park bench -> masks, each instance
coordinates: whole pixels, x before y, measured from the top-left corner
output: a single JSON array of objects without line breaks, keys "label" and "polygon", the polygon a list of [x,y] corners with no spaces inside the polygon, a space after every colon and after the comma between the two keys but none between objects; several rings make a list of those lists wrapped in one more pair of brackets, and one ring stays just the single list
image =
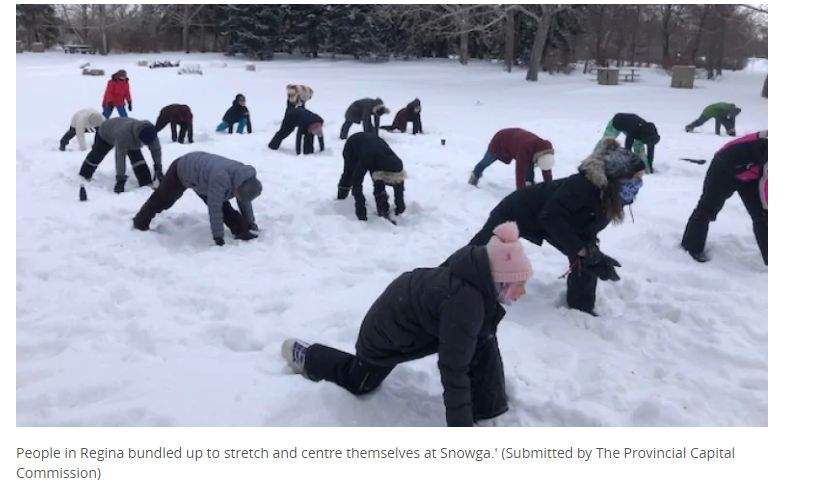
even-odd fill
[{"label": "park bench", "polygon": [[623,81],[632,82],[636,81],[640,77],[639,68],[623,68],[621,69],[623,76]]},{"label": "park bench", "polygon": [[65,53],[70,54],[80,53],[81,54],[95,54],[96,50],[93,47],[85,45],[65,45],[63,49]]}]

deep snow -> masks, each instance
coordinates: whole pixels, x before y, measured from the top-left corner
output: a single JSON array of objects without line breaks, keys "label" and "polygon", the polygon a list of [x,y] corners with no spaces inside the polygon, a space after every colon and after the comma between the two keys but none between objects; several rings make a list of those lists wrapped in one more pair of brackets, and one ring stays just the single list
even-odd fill
[{"label": "deep snow", "polygon": [[[500,425],[767,425],[767,275],[740,200],[734,195],[710,229],[708,264],[695,264],[678,246],[685,223],[698,198],[706,168],[678,160],[682,157],[707,158],[729,139],[713,135],[713,121],[689,135],[682,129],[711,101],[733,101],[744,109],[736,124],[739,134],[767,127],[767,101],[759,96],[764,74],[761,64],[715,81],[697,80],[696,90],[670,89],[668,75],[646,69],[640,82],[600,87],[586,74],[543,76],[539,83],[526,83],[522,69],[506,75],[497,64],[431,61],[372,64],[329,60],[260,62],[257,72],[246,72],[245,61],[214,55],[154,55],[203,65],[204,76],[176,74],[176,70],[136,67],[137,55],[76,56],[52,53],[17,55],[17,425],[444,425],[441,389],[434,356],[398,367],[377,392],[358,399],[330,383],[313,383],[291,373],[278,353],[283,338],[294,336],[352,350],[362,316],[386,285],[403,271],[438,264],[479,230],[491,208],[514,187],[513,168],[498,163],[488,169],[478,189],[466,184],[468,173],[497,129],[519,125],[553,141],[556,152],[555,177],[569,176],[592,148],[614,112],[635,112],[656,123],[663,138],[656,150],[656,174],[648,177],[634,207],[634,219],[600,233],[602,249],[622,262],[621,281],[598,285],[598,319],[565,308],[565,258],[550,246],[524,244],[536,271],[525,298],[510,309],[499,330],[511,410],[495,422]],[[136,117],[154,121],[160,108],[171,103],[189,103],[195,115],[195,143],[191,146],[170,143],[169,127],[161,133],[165,165],[190,150],[210,151],[255,165],[266,190],[254,205],[262,236],[249,244],[228,238],[224,249],[213,246],[205,206],[189,191],[171,210],[156,217],[148,234],[132,230],[130,219],[151,192],[129,180],[127,193],[115,196],[112,152],[88,186],[89,202],[78,202],[78,170],[84,156],[73,142],[67,153],[57,151],[58,140],[76,109],[99,106],[107,77],[81,77],[78,66],[84,59],[105,70],[128,69]],[[339,130],[346,105],[363,96],[381,96],[394,113],[416,96],[422,98],[425,135],[383,134],[407,164],[407,210],[396,227],[375,216],[369,180],[364,187],[372,220],[357,222],[351,200],[334,200],[342,163]],[[295,157],[293,135],[275,153],[265,147],[284,114],[284,85],[291,82],[312,85],[316,95],[307,107],[326,118],[326,153]],[[256,133],[249,135],[217,135],[213,129],[237,92],[246,94]]]}]

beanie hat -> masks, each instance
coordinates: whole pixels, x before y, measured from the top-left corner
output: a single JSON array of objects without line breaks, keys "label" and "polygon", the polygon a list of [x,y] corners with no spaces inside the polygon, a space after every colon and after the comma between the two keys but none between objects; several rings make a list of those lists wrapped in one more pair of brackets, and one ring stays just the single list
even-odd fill
[{"label": "beanie hat", "polygon": [[626,149],[618,147],[605,153],[603,159],[606,177],[610,180],[629,178],[638,172],[645,170],[645,164],[641,158],[630,151]]},{"label": "beanie hat", "polygon": [[147,145],[153,142],[157,137],[157,133],[155,128],[152,124],[148,124],[142,128],[139,132],[138,137],[141,142]]},{"label": "beanie hat", "polygon": [[242,94],[237,94],[235,98],[235,101],[239,102],[244,101],[245,103],[246,99],[245,96]]},{"label": "beanie hat", "polygon": [[530,279],[533,273],[530,261],[525,254],[519,239],[519,231],[516,223],[511,221],[497,226],[493,231],[493,235],[486,246],[492,276],[495,283],[503,283],[524,282]]},{"label": "beanie hat", "polygon": [[533,159],[537,165],[541,170],[551,170],[555,164],[554,156],[552,151],[541,151],[537,152],[533,155]]},{"label": "beanie hat", "polygon": [[319,137],[323,137],[322,123],[318,122],[317,122],[310,124],[308,127],[308,132]]},{"label": "beanie hat", "polygon": [[252,201],[260,195],[262,191],[262,185],[258,179],[253,176],[241,183],[237,191],[238,199],[242,201]]}]

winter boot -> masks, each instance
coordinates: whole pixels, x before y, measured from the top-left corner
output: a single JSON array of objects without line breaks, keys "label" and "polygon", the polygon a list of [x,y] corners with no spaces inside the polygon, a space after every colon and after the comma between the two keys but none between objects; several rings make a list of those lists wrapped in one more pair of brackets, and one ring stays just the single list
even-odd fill
[{"label": "winter boot", "polygon": [[692,125],[689,125],[685,126],[685,131],[690,133],[691,132],[692,132],[694,127]]},{"label": "winter boot", "polygon": [[305,374],[305,365],[306,355],[310,344],[306,342],[293,338],[289,338],[284,341],[281,348],[281,354],[291,368],[298,374]]},{"label": "winter boot", "polygon": [[350,192],[351,188],[352,187],[338,186],[338,193],[337,198],[338,200],[342,200],[346,199]]},{"label": "winter boot", "polygon": [[61,142],[59,148],[60,151],[65,151],[66,149],[66,144],[65,144]]},{"label": "winter boot", "polygon": [[143,218],[139,218],[139,215],[138,215],[132,219],[133,223],[133,227],[141,231],[148,231],[149,229],[149,221],[145,221]]},{"label": "winter boot", "polygon": [[475,173],[471,173],[469,179],[468,183],[473,186],[478,186],[479,178]]},{"label": "winter boot", "polygon": [[141,164],[133,167],[134,175],[135,173],[139,186],[140,187],[152,184],[152,179],[149,168],[148,169],[147,164]]},{"label": "winter boot", "polygon": [[696,261],[702,263],[708,262],[709,261],[709,257],[702,251],[698,252],[694,252],[688,251],[689,255]]},{"label": "winter boot", "polygon": [[114,187],[114,193],[120,193],[124,192],[124,188],[126,180],[127,180],[127,176],[116,176],[116,183]]},{"label": "winter boot", "polygon": [[96,167],[85,161],[83,163],[79,172],[79,175],[88,181],[90,181],[94,172]]}]

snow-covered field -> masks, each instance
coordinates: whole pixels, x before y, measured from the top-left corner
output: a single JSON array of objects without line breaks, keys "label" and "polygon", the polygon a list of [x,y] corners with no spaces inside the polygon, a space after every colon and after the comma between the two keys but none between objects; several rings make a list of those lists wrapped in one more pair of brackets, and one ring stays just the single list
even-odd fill
[{"label": "snow-covered field", "polygon": [[[442,391],[434,356],[399,366],[375,393],[358,399],[331,383],[314,383],[290,372],[279,353],[281,340],[291,335],[352,351],[361,317],[386,285],[404,270],[439,264],[479,229],[493,206],[514,188],[513,167],[493,164],[476,189],[465,180],[496,130],[519,125],[553,141],[556,151],[555,177],[568,176],[591,150],[614,112],[634,112],[656,123],[663,138],[656,150],[656,174],[648,177],[633,208],[634,218],[601,233],[602,249],[622,262],[620,282],[598,284],[598,319],[565,308],[565,258],[552,247],[524,244],[536,270],[525,298],[510,308],[499,330],[511,409],[495,422],[500,425],[725,425],[760,426],[768,423],[767,277],[746,212],[735,195],[712,225],[708,246],[712,262],[697,265],[678,247],[684,225],[699,196],[706,167],[679,161],[679,157],[708,158],[729,139],[713,135],[713,121],[689,135],[682,129],[710,102],[731,101],[744,108],[736,124],[739,134],[767,127],[767,101],[759,96],[766,65],[726,75],[719,81],[698,80],[695,90],[670,89],[665,73],[645,70],[641,82],[600,87],[586,74],[543,76],[539,83],[526,83],[522,69],[507,75],[495,64],[476,62],[465,68],[449,60],[374,64],[328,60],[259,62],[257,72],[246,72],[243,60],[215,55],[151,55],[202,64],[204,76],[180,76],[174,70],[136,67],[137,55],[88,56],[17,54],[16,166],[17,190],[17,425],[373,425],[444,426]],[[79,168],[84,156],[73,142],[65,154],[56,148],[76,109],[99,106],[108,74],[120,68],[128,69],[134,101],[132,116],[154,121],[160,108],[171,103],[190,104],[195,116],[195,143],[191,146],[170,143],[169,127],[160,134],[166,164],[190,150],[210,151],[255,165],[265,190],[254,206],[262,236],[248,244],[228,237],[225,248],[214,247],[204,204],[189,192],[169,211],[158,216],[147,234],[131,229],[131,218],[151,192],[130,178],[127,193],[115,196],[112,152],[88,186],[89,202],[78,202]],[[339,129],[348,103],[364,96],[381,96],[394,112],[418,95],[422,99],[425,135],[382,134],[407,165],[407,210],[396,227],[375,216],[366,223],[356,221],[351,200],[334,200],[342,163]],[[312,85],[316,95],[307,107],[326,118],[326,152],[296,157],[292,135],[276,153],[265,147],[284,115],[284,85],[291,82]],[[249,135],[216,135],[214,128],[236,93],[246,94],[256,133]],[[104,77],[81,76],[78,67],[83,59],[107,71]],[[375,214],[369,179],[365,181],[370,214]]]}]

